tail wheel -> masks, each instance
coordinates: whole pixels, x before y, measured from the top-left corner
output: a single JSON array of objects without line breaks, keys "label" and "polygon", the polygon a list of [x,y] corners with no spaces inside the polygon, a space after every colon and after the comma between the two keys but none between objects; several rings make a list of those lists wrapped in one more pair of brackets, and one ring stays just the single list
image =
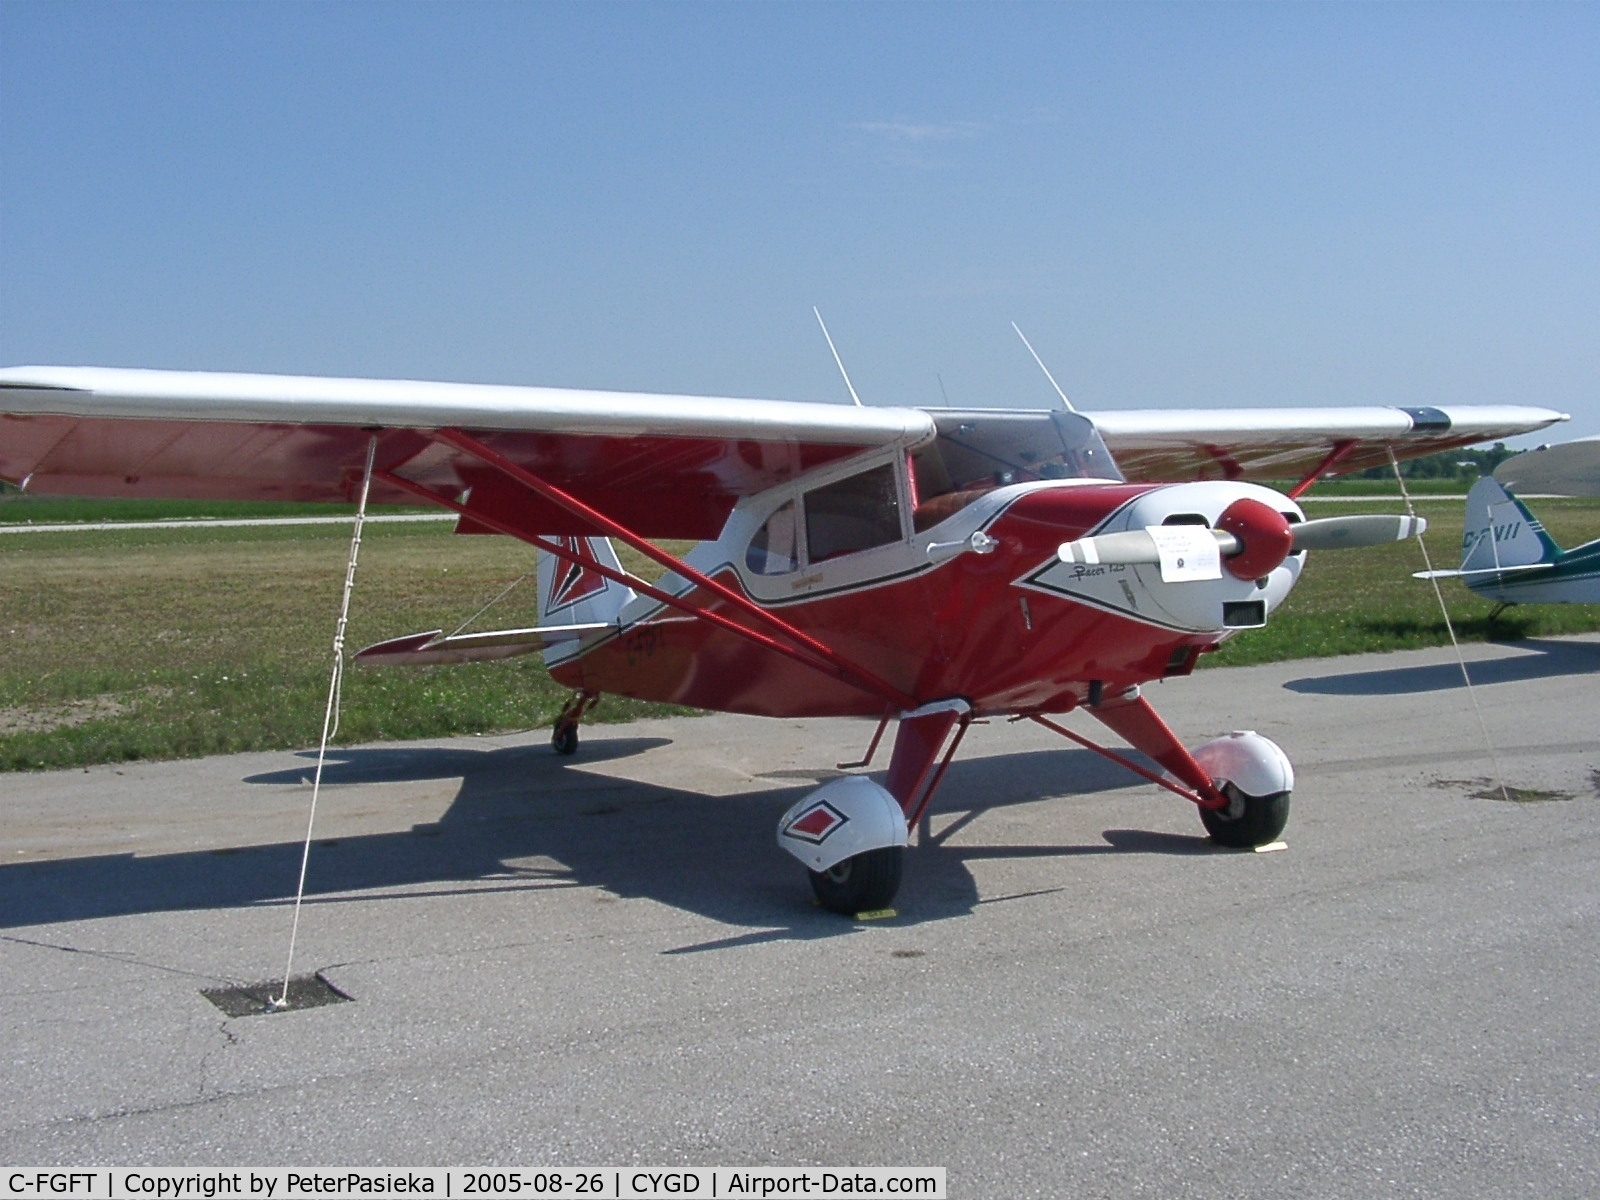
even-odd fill
[{"label": "tail wheel", "polygon": [[1223,782],[1221,789],[1230,802],[1224,809],[1200,809],[1201,819],[1213,841],[1220,845],[1235,848],[1249,848],[1270,843],[1279,837],[1286,825],[1289,814],[1291,793],[1287,790],[1261,797],[1249,796],[1230,782]]},{"label": "tail wheel", "polygon": [[579,742],[578,724],[574,721],[564,721],[557,724],[553,730],[551,742],[553,748],[558,755],[571,756],[575,754],[578,748]]},{"label": "tail wheel", "polygon": [[891,846],[863,852],[844,860],[828,870],[808,872],[818,903],[831,911],[848,915],[886,908],[894,899],[902,878],[904,846]]}]

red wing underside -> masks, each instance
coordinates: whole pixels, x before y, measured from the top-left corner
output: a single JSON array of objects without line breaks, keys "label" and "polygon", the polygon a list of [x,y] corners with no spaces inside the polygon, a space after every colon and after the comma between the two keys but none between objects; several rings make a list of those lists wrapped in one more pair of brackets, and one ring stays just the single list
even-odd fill
[{"label": "red wing underside", "polygon": [[[359,482],[369,431],[352,427],[9,415],[0,419],[0,478],[26,484],[30,492],[91,496],[351,502]],[[772,486],[820,465],[861,451],[861,446],[701,437],[584,435],[555,433],[479,431],[478,440],[648,537],[715,538],[737,498]],[[380,429],[375,464],[455,500],[470,489],[468,508],[502,516],[514,505],[517,525],[551,534],[587,535],[597,532],[562,510],[512,488],[479,461],[414,429]],[[376,480],[370,497],[374,503],[414,503],[416,497]]]},{"label": "red wing underside", "polygon": [[[1219,447],[1208,443],[1196,443],[1192,446],[1143,448],[1113,447],[1114,460],[1129,481],[1154,482],[1213,479],[1279,480],[1300,478],[1317,467],[1339,444],[1334,438],[1293,445]],[[1376,467],[1388,468],[1390,447],[1401,461],[1483,442],[1482,436],[1419,436],[1414,434],[1401,441],[1371,441],[1355,445],[1339,459],[1335,472],[1341,475]]]}]

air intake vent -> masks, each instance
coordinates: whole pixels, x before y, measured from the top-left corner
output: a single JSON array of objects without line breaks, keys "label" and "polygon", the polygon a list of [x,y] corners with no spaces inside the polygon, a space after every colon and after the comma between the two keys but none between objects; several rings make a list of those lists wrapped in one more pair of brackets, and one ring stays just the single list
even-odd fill
[{"label": "air intake vent", "polygon": [[1181,645],[1174,649],[1170,655],[1163,672],[1163,678],[1190,675],[1200,652],[1199,646]]},{"label": "air intake vent", "polygon": [[1265,626],[1266,621],[1265,602],[1260,600],[1223,602],[1223,626],[1230,628],[1252,628]]}]

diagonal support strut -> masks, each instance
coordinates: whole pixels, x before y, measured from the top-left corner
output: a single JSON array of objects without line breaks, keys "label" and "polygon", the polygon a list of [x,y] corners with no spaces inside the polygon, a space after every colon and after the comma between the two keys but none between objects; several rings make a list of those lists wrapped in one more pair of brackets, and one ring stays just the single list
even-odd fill
[{"label": "diagonal support strut", "polygon": [[1036,712],[1029,718],[1036,723],[1164,788],[1204,809],[1215,809],[1225,806],[1226,800],[1219,794],[1212,797],[1204,797],[1196,792],[1172,782],[1163,776],[1144,767],[1126,756],[1101,745],[1082,735]]},{"label": "diagonal support strut", "polygon": [[1290,500],[1297,500],[1307,490],[1326,472],[1348,455],[1358,444],[1356,438],[1338,441],[1329,453],[1286,494]]},{"label": "diagonal support strut", "polygon": [[475,457],[559,507],[624,542],[632,548],[834,666],[844,677],[906,709],[918,707],[915,698],[837,654],[834,650],[792,626],[733,589],[727,587],[657,547],[619,523],[458,429],[439,429],[430,436]]},{"label": "diagonal support strut", "polygon": [[831,663],[742,625],[719,613],[700,607],[631,576],[589,559],[582,559],[559,543],[532,534],[484,513],[469,511],[465,506],[405,477],[381,469],[374,472],[374,477],[506,535],[528,543],[564,561],[576,564],[628,587],[658,602],[719,627],[847,684],[886,698],[896,705],[914,708],[914,702],[900,694],[867,685]]}]

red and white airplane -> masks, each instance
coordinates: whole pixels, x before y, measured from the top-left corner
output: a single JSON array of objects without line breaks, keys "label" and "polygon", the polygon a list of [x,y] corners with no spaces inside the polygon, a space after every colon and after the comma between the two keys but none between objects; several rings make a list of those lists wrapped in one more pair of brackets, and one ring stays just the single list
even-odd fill
[{"label": "red and white airplane", "polygon": [[[880,407],[438,383],[56,367],[0,369],[0,477],[32,491],[82,495],[354,501],[368,480],[372,502],[430,502],[459,513],[458,532],[506,534],[540,548],[540,626],[446,639],[435,630],[370,647],[358,657],[370,662],[434,663],[543,651],[552,676],[575,691],[552,736],[559,753],[575,752],[579,719],[604,692],[773,717],[857,715],[881,718],[868,760],[892,717],[898,724],[885,782],[850,774],[814,790],[781,818],[777,840],[806,866],[821,903],[847,914],[887,906],[898,888],[907,839],[974,718],[1026,718],[1106,754],[1193,802],[1213,839],[1237,847],[1273,841],[1286,823],[1294,771],[1275,743],[1239,732],[1188,751],[1140,693],[1144,682],[1190,673],[1198,657],[1241,629],[1262,625],[1295,585],[1309,551],[1394,542],[1422,525],[1393,515],[1306,519],[1294,499],[1319,476],[1536,430],[1566,418],[1536,407],[1266,409],[1108,412]],[[1053,718],[1081,707],[1161,768],[1160,772],[1092,743]],[[665,565],[670,573],[650,585],[620,568],[613,537]],[[699,539],[681,561],[645,539]],[[1246,477],[1300,478],[1288,495],[1244,481]]]}]

